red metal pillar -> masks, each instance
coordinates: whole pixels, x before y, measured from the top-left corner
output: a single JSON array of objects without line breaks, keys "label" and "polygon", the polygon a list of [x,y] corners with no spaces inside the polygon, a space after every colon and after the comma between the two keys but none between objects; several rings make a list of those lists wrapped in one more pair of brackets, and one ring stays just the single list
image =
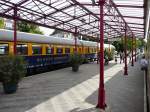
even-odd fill
[{"label": "red metal pillar", "polygon": [[110,54],[110,42],[108,42],[109,44],[109,56]]},{"label": "red metal pillar", "polygon": [[16,20],[17,14],[17,7],[15,5],[14,10],[14,55],[16,55],[17,51],[16,47],[17,43],[17,30],[16,26],[17,18]]},{"label": "red metal pillar", "polygon": [[133,33],[132,35],[132,61],[131,66],[134,66],[133,55]]},{"label": "red metal pillar", "polygon": [[125,59],[125,64],[124,71],[124,75],[128,75],[128,71],[127,68],[128,70],[127,65],[127,24],[125,22],[125,43],[124,47]]},{"label": "red metal pillar", "polygon": [[100,62],[99,60],[100,66],[100,79],[99,86],[98,101],[97,108],[104,109],[105,109],[106,104],[105,101],[105,97],[104,82],[104,11],[103,7],[104,9],[105,0],[99,0],[100,10],[100,51],[99,58]]},{"label": "red metal pillar", "polygon": [[137,48],[136,41],[136,37],[135,39],[135,63],[137,61],[136,56],[136,46]]},{"label": "red metal pillar", "polygon": [[77,27],[75,27],[75,33],[74,37],[75,41],[75,53],[77,53]]},{"label": "red metal pillar", "polygon": [[98,61],[99,56],[98,58],[99,54],[99,40],[97,36],[97,65],[99,60]]}]

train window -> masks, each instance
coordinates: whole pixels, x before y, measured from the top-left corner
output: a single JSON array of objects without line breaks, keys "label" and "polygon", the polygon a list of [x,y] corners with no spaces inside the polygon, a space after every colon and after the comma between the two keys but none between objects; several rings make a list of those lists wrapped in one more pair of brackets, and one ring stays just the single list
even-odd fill
[{"label": "train window", "polygon": [[33,54],[42,54],[42,49],[41,45],[32,45]]},{"label": "train window", "polygon": [[27,45],[25,44],[17,44],[17,54],[20,55],[27,55]]},{"label": "train window", "polygon": [[93,53],[95,53],[95,48],[93,48]]},{"label": "train window", "polygon": [[0,43],[0,55],[4,55],[8,54],[8,44],[6,44]]},{"label": "train window", "polygon": [[85,48],[86,53],[88,53],[88,48]]},{"label": "train window", "polygon": [[77,47],[75,51],[75,48],[73,48],[73,52],[77,52],[76,51],[78,52],[78,48]]},{"label": "train window", "polygon": [[47,47],[46,50],[46,54],[53,54],[54,49],[51,47]]},{"label": "train window", "polygon": [[89,48],[87,48],[87,53],[89,53]]},{"label": "train window", "polygon": [[70,51],[70,48],[65,48],[65,53],[67,54],[68,53],[69,55]]},{"label": "train window", "polygon": [[56,53],[61,54],[63,53],[63,49],[61,48],[57,48]]},{"label": "train window", "polygon": [[80,54],[82,51],[82,49],[80,47],[79,50]]}]

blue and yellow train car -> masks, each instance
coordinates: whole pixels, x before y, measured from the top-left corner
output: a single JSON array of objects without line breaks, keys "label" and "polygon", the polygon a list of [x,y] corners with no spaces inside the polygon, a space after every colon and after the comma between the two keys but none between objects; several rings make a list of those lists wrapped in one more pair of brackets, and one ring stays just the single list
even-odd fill
[{"label": "blue and yellow train car", "polygon": [[[46,36],[37,34],[33,34],[21,32],[17,32],[17,55],[21,55],[25,57],[25,58],[28,63],[27,69],[32,69],[42,67],[53,66],[55,65],[69,63],[69,61],[70,55],[74,53],[75,51],[74,41],[73,39],[69,39],[51,36]],[[0,55],[13,55],[14,50],[13,35],[13,31],[9,30],[0,29]],[[77,52],[83,56],[84,58],[89,59],[95,60],[97,57],[96,58],[97,50],[97,43],[95,42],[81,40],[77,40]]]}]

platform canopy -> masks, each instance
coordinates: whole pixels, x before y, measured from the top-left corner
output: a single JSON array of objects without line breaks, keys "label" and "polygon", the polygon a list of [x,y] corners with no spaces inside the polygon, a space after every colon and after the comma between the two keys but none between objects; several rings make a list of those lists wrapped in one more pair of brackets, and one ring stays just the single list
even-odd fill
[{"label": "platform canopy", "polygon": [[[0,17],[2,17],[24,21],[46,27],[60,30],[72,33],[75,33],[75,28],[77,28],[78,35],[79,34],[85,35],[97,38],[98,37],[100,32],[99,29],[99,21],[100,17],[99,0],[0,0]],[[106,2],[104,8],[104,20],[105,38],[110,38],[119,37],[125,34],[125,24],[127,24],[127,27],[128,35],[133,35],[140,38],[144,38],[145,33],[146,15],[146,6],[147,0],[106,0]]]}]

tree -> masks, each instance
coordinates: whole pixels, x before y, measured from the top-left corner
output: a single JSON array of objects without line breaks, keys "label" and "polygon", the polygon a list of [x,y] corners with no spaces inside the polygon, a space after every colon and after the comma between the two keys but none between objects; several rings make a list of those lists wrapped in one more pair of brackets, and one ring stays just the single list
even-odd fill
[{"label": "tree", "polygon": [[5,26],[4,19],[2,18],[0,18],[0,28],[4,28]]},{"label": "tree", "polygon": [[115,41],[112,43],[115,47],[117,52],[123,52],[124,49],[122,41]]},{"label": "tree", "polygon": [[146,44],[146,42],[142,39],[138,39],[137,42],[137,46],[140,48],[145,46]]},{"label": "tree", "polygon": [[19,31],[31,33],[39,34],[43,34],[42,30],[41,32],[38,26],[33,24],[29,24],[29,23],[23,21],[20,21],[17,23],[17,27]]},{"label": "tree", "polygon": [[[125,43],[124,42],[124,38],[123,38],[119,41],[114,41],[113,44],[116,48],[116,49],[119,53],[121,50],[121,53],[124,49]],[[141,48],[142,47],[146,44],[143,39],[136,39],[137,47],[137,48]],[[127,50],[130,51],[132,50],[132,38],[128,37],[127,40]],[[135,42],[134,41],[134,43],[135,43]]]}]

